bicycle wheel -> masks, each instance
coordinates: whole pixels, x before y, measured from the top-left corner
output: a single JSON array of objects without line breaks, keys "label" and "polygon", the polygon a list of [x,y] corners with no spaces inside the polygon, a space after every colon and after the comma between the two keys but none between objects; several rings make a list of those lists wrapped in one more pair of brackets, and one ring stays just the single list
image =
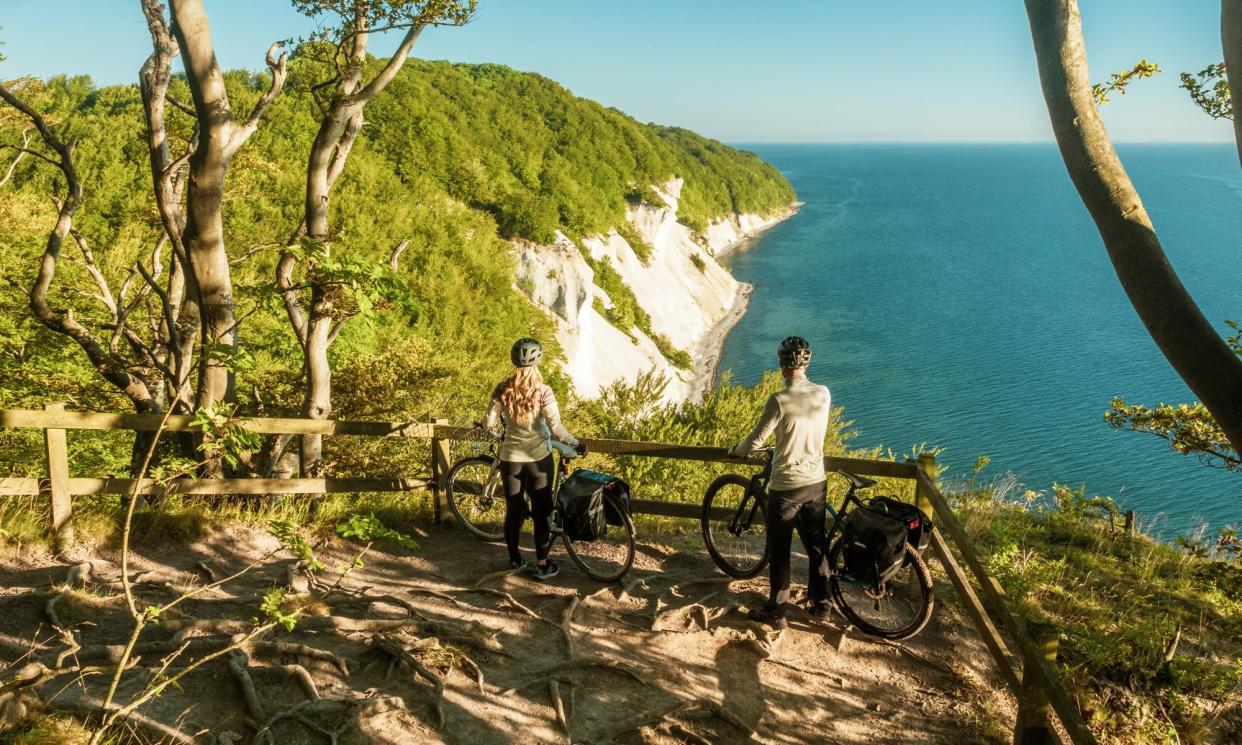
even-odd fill
[{"label": "bicycle wheel", "polygon": [[599,581],[610,582],[619,580],[630,569],[635,557],[635,530],[629,514],[623,510],[615,496],[605,493],[604,498],[606,510],[621,517],[622,525],[608,525],[604,535],[593,541],[573,541],[563,532],[561,537],[566,550],[573,562],[587,575]]},{"label": "bicycle wheel", "polygon": [[855,580],[844,573],[844,541],[838,537],[829,551],[829,585],[834,601],[847,619],[864,633],[890,640],[901,640],[915,635],[925,627],[931,617],[934,601],[930,571],[921,556],[910,545],[906,544],[906,559],[901,569],[877,591],[872,583]]},{"label": "bicycle wheel", "polygon": [[701,519],[702,532],[709,554],[717,566],[728,575],[741,579],[750,578],[760,573],[768,563],[769,553],[763,507],[752,492],[750,480],[737,475],[725,475],[713,482],[705,494]]},{"label": "bicycle wheel", "polygon": [[460,460],[449,470],[446,481],[446,494],[449,507],[458,522],[478,538],[491,542],[498,542],[504,539],[503,527],[506,509],[505,500],[500,475],[495,459],[488,456],[477,456]]}]

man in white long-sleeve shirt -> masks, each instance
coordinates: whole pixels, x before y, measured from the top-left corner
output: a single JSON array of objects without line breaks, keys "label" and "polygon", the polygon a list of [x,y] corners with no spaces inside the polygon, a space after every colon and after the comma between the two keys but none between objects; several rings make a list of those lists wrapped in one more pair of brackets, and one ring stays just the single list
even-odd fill
[{"label": "man in white long-sleeve shirt", "polygon": [[827,566],[824,554],[826,479],[823,462],[823,446],[830,414],[831,396],[828,387],[811,383],[805,375],[812,356],[810,346],[802,337],[790,336],[778,346],[778,358],[787,385],[768,399],[760,418],[747,438],[730,450],[730,456],[741,458],[755,452],[774,434],[776,442],[765,514],[770,553],[770,595],[767,604],[750,612],[750,618],[783,628],[790,591],[790,553],[793,533],[796,528],[810,560],[808,590],[811,614],[822,615],[828,610]]}]

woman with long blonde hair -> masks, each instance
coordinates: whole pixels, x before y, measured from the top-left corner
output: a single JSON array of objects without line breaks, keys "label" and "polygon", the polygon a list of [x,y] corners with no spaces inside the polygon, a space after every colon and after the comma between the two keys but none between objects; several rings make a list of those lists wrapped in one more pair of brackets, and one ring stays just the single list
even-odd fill
[{"label": "woman with long blonde hair", "polygon": [[536,553],[535,578],[542,581],[554,577],[559,571],[557,564],[547,559],[551,543],[549,520],[552,509],[553,458],[551,442],[553,438],[584,453],[585,447],[562,425],[555,393],[544,382],[538,368],[542,355],[542,345],[532,337],[517,340],[511,350],[511,360],[515,368],[513,375],[500,383],[493,392],[484,425],[488,429],[494,429],[499,421],[504,421],[505,433],[500,449],[500,467],[506,498],[504,530],[511,568],[524,568],[526,564],[519,551],[520,532],[526,516],[525,495],[530,496]]}]

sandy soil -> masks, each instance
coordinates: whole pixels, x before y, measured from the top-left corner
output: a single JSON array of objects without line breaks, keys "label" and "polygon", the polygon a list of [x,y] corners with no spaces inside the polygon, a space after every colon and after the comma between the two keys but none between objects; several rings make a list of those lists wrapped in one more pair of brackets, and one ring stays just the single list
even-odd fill
[{"label": "sandy soil", "polygon": [[[928,629],[902,646],[886,645],[796,612],[788,630],[775,635],[745,619],[742,610],[762,602],[766,579],[723,583],[695,536],[646,541],[625,584],[602,586],[579,573],[558,546],[562,575],[545,585],[524,574],[500,574],[478,581],[505,564],[504,550],[445,527],[421,537],[418,550],[379,550],[341,584],[348,592],[302,594],[306,615],[294,632],[272,632],[245,657],[209,662],[140,710],[134,727],[143,740],[219,744],[265,742],[255,734],[266,719],[274,743],[607,743],[987,743],[986,722],[1014,713],[982,643],[953,601],[948,585],[937,585],[939,603]],[[41,642],[34,658],[51,667],[67,645],[49,625],[48,602],[62,625],[73,628],[82,649],[63,664],[99,665],[108,645],[122,644],[129,628],[114,566],[99,562],[83,588],[63,593],[72,564],[29,553],[0,559],[0,652],[11,675],[33,640]],[[289,584],[294,559],[282,551],[240,579],[188,601],[143,635],[142,642],[192,643],[187,652],[167,667],[170,673],[247,629],[265,590]],[[234,572],[279,546],[269,535],[249,529],[228,529],[189,545],[142,549],[135,565],[141,604],[170,600],[179,591]],[[57,675],[18,692],[27,710],[53,709],[82,713],[98,706],[108,675]],[[121,702],[155,679],[169,652],[152,644],[121,684]],[[349,559],[355,547],[333,541],[316,550],[331,568]],[[556,682],[565,723],[558,720],[551,683]],[[406,655],[429,671],[430,679],[417,675]],[[437,713],[437,678],[443,683],[442,716]],[[256,694],[249,703],[242,693],[248,676]],[[306,644],[299,653],[269,642]],[[11,696],[0,707],[12,716],[17,706]],[[381,647],[394,644],[407,652],[395,655]],[[301,588],[303,575],[293,571],[293,588]]]}]

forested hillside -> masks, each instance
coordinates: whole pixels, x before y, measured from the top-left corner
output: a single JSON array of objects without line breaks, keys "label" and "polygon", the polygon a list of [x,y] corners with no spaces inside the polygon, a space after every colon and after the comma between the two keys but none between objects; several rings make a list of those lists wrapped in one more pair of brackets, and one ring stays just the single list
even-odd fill
[{"label": "forested hillside", "polygon": [[[573,238],[599,233],[624,222],[626,204],[650,196],[649,186],[679,175],[686,180],[678,218],[697,230],[732,212],[767,213],[786,207],[795,197],[786,180],[756,157],[680,129],[639,123],[622,113],[581,98],[543,77],[498,66],[411,61],[366,111],[366,122],[333,195],[333,251],[356,284],[393,280],[402,287],[398,297],[358,294],[368,307],[345,327],[331,351],[335,376],[334,417],[469,415],[506,367],[508,343],[527,333],[551,339],[549,320],[514,289],[510,237],[549,242],[558,228]],[[311,89],[321,70],[297,55],[289,62],[288,83],[229,170],[223,215],[239,315],[240,347],[228,355],[242,412],[298,412],[302,357],[279,302],[274,281],[274,264],[301,219],[307,158],[321,116]],[[135,296],[143,281],[132,268],[137,257],[150,257],[162,230],[153,201],[141,95],[137,85],[97,87],[85,77],[23,82],[18,90],[67,138],[77,138],[75,156],[85,195],[73,223],[109,283]],[[67,398],[76,409],[127,410],[131,403],[100,378],[76,345],[33,320],[26,297],[57,210],[49,196],[61,182],[57,169],[36,157],[25,157],[0,191],[0,251],[6,281],[0,291],[0,407],[36,406],[51,398]],[[68,243],[50,296],[52,304],[100,327],[108,313],[77,245]],[[191,98],[184,79],[173,77],[167,116],[173,151],[184,151],[193,135],[193,117],[181,110]],[[73,464],[78,472],[123,472],[129,451],[119,442],[115,448],[82,447]],[[225,75],[234,109],[247,110],[266,88],[265,76],[233,71]],[[10,471],[36,466],[25,454],[38,440],[9,430],[3,436]],[[20,143],[28,123],[6,107],[0,121],[0,142]],[[392,277],[379,277],[396,245],[407,240]],[[153,323],[150,294],[133,313]],[[561,385],[554,364],[547,371]]]}]

